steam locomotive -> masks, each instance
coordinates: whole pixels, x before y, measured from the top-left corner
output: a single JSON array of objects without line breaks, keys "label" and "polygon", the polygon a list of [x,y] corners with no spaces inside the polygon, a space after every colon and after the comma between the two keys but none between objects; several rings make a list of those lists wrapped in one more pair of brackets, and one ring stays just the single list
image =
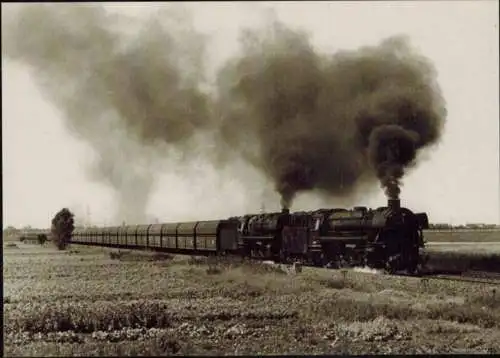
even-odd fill
[{"label": "steam locomotive", "polygon": [[285,263],[298,261],[308,265],[341,267],[366,266],[394,273],[398,271],[406,271],[412,274],[417,273],[421,262],[421,251],[424,247],[423,230],[429,227],[426,213],[414,213],[406,208],[400,208],[400,200],[389,200],[387,206],[374,209],[363,207],[355,207],[351,210],[343,209],[321,209],[314,211],[297,212],[291,213],[285,209],[280,212],[239,216],[221,220],[100,228],[75,229],[72,234],[71,242],[76,244],[91,245],[131,249],[149,249],[177,254],[196,255],[234,255]]}]

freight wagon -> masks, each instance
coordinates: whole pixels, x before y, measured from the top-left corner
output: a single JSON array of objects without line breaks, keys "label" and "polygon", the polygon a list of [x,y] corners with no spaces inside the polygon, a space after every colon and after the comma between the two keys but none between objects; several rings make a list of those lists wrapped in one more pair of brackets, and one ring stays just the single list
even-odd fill
[{"label": "freight wagon", "polygon": [[75,229],[72,234],[71,243],[77,244],[127,249],[150,249],[172,253],[194,255],[206,255],[232,253],[238,252],[238,222],[228,220],[214,220],[212,221],[204,221],[127,226],[80,229]]}]

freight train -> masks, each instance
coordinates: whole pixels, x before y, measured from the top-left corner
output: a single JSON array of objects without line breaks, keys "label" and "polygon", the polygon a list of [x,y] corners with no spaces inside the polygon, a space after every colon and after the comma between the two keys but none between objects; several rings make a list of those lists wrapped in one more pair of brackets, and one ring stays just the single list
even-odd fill
[{"label": "freight train", "polygon": [[422,255],[421,251],[424,247],[423,230],[428,228],[428,218],[426,213],[414,213],[409,209],[400,207],[400,200],[389,200],[387,206],[374,209],[363,207],[355,207],[351,210],[343,209],[325,209],[291,213],[285,209],[280,212],[248,215],[219,220],[100,228],[74,229],[70,243],[132,249],[149,249],[177,254],[196,255],[232,255],[269,260],[282,263],[295,262],[318,266],[330,266],[341,267],[366,266],[391,272],[405,271],[411,274],[416,274],[421,266]]}]

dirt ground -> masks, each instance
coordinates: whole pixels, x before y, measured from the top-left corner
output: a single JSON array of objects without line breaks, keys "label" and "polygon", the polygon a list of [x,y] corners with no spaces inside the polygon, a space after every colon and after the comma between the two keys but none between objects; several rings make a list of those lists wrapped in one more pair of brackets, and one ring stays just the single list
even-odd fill
[{"label": "dirt ground", "polygon": [[210,355],[239,354],[325,354],[500,353],[500,290],[484,285],[427,279],[396,277],[360,272],[304,268],[300,273],[281,267],[232,261],[207,264],[207,260],[147,253],[118,254],[114,250],[74,246],[62,253],[49,245],[43,247],[18,243],[17,246],[4,247],[4,344],[6,356],[53,356],[84,355],[88,356],[185,354]]}]

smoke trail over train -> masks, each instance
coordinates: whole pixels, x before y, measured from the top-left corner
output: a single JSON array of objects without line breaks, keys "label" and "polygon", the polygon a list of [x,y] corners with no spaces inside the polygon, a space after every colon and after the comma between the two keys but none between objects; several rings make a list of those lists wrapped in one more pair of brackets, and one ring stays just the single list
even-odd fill
[{"label": "smoke trail over train", "polygon": [[169,6],[144,22],[136,23],[125,17],[112,15],[100,6],[76,4],[24,5],[16,16],[2,21],[3,53],[11,59],[28,64],[41,90],[62,112],[70,131],[91,144],[100,158],[89,170],[93,177],[112,186],[118,195],[119,217],[131,222],[144,220],[146,207],[161,163],[180,154],[187,161],[200,155],[217,167],[230,166],[242,158],[251,166],[264,173],[281,196],[283,206],[290,207],[297,193],[313,191],[327,197],[347,198],[353,195],[361,184],[381,183],[390,198],[397,198],[405,171],[415,165],[419,151],[439,141],[446,116],[445,104],[436,81],[436,73],[430,61],[415,51],[404,37],[396,37],[384,40],[378,45],[332,54],[322,53],[313,47],[308,36],[277,21],[262,29],[242,31],[240,54],[224,63],[210,92],[206,89],[205,57],[207,44],[205,36],[195,31],[188,13]]},{"label": "smoke trail over train", "polygon": [[[3,51],[10,58],[31,66],[33,76],[45,96],[61,110],[69,130],[92,146],[99,158],[89,169],[90,176],[109,185],[118,193],[118,219],[131,223],[144,221],[147,203],[162,160],[172,155],[174,149],[186,155],[191,153],[193,135],[209,123],[209,100],[199,89],[203,74],[202,60],[204,43],[203,38],[192,29],[186,14],[171,8],[166,15],[161,11],[145,23],[136,24],[132,19],[122,16],[112,16],[103,7],[84,4],[23,5],[16,17],[2,20]],[[133,25],[139,25],[137,32]]]}]

